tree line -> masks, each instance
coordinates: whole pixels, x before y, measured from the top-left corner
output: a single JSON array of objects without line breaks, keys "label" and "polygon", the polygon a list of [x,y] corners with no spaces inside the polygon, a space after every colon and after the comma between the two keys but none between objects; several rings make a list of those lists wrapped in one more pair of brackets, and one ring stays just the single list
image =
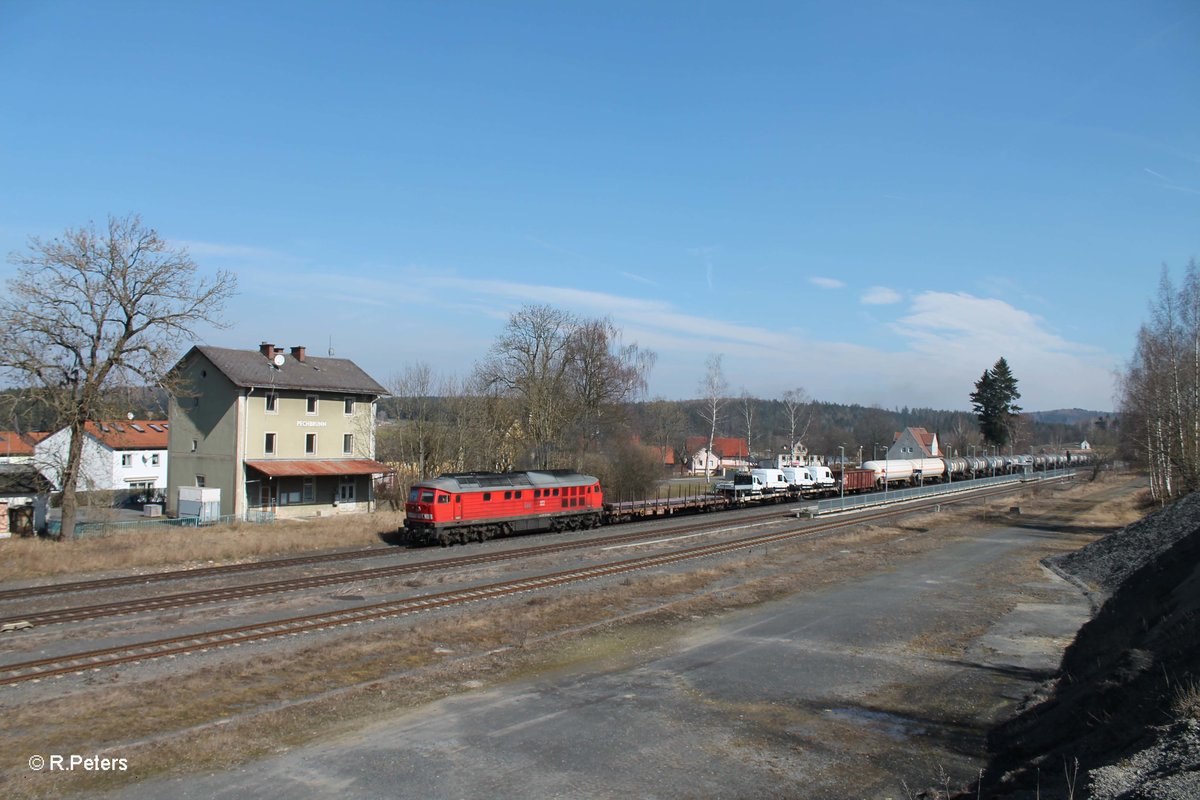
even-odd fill
[{"label": "tree line", "polygon": [[1193,258],[1186,268],[1181,282],[1175,286],[1167,269],[1163,267],[1156,297],[1150,307],[1150,319],[1139,328],[1133,357],[1122,374],[1119,388],[1121,413],[1124,421],[1124,451],[1130,458],[1148,467],[1152,497],[1162,504],[1200,488],[1200,267]]}]

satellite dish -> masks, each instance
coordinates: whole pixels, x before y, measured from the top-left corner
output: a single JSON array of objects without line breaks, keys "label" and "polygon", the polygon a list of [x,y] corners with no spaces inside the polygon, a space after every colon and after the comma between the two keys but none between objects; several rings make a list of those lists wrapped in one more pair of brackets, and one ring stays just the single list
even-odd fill
[{"label": "satellite dish", "polygon": [[133,412],[128,412],[127,415],[127,419],[129,420],[133,420],[135,415],[134,416]]},{"label": "satellite dish", "polygon": [[282,354],[279,354],[274,356],[273,362],[276,367],[280,367],[284,364],[285,358]]}]

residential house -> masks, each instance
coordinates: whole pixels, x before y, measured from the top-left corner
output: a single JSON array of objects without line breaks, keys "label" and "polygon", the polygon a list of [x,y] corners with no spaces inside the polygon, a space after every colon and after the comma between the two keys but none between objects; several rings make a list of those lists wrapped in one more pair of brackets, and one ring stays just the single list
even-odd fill
[{"label": "residential house", "polygon": [[12,431],[0,431],[0,463],[26,463],[33,460],[36,444],[49,436],[49,432],[38,432],[20,433]]},{"label": "residential house", "polygon": [[[166,420],[86,421],[76,487],[78,491],[108,490],[134,494],[165,490],[167,486],[167,460],[168,424]],[[62,489],[62,474],[65,469],[71,437],[70,428],[65,428],[46,437],[35,445],[34,463],[57,491]]]},{"label": "residential house", "polygon": [[309,356],[304,347],[280,348],[264,341],[256,351],[195,345],[173,369],[173,382],[179,387],[169,399],[170,437],[168,514],[178,513],[180,487],[218,489],[221,515],[244,519],[266,511],[285,518],[372,510],[374,506],[374,477],[392,470],[374,459],[376,400],[387,391],[349,359]]},{"label": "residential house", "polygon": [[712,445],[712,452],[708,448],[708,438],[701,436],[687,438],[685,446],[687,452],[691,454],[691,470],[693,474],[714,474],[729,469],[747,469],[750,464],[748,443],[743,439],[728,437],[714,437]]},{"label": "residential house", "polygon": [[894,435],[894,442],[887,452],[886,459],[891,460],[902,460],[932,458],[941,457],[936,433],[931,433],[922,427],[910,427]]}]

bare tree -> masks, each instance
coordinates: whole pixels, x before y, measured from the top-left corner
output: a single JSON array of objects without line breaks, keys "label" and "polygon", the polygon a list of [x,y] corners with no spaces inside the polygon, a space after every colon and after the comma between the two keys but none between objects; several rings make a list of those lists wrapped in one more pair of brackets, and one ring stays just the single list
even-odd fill
[{"label": "bare tree", "polygon": [[0,300],[0,367],[17,382],[34,390],[54,412],[54,424],[70,428],[71,440],[63,474],[61,537],[73,536],[77,513],[76,486],[86,421],[102,419],[115,411],[109,401],[121,391],[162,382],[183,343],[200,323],[217,324],[224,304],[236,290],[236,277],[226,272],[203,278],[185,250],[170,247],[153,229],[146,228],[137,214],[122,218],[110,217],[105,231],[97,232],[94,226],[66,230],[62,236],[48,241],[30,238],[27,253],[13,253],[9,260],[20,268],[16,276],[8,281],[8,295]]},{"label": "bare tree", "polygon": [[648,373],[657,357],[652,351],[640,349],[636,343],[622,344],[620,330],[608,319],[578,321],[569,337],[567,376],[577,413],[575,419],[581,428],[579,462],[600,432],[605,414],[619,408],[645,391]]},{"label": "bare tree", "polygon": [[1200,488],[1200,265],[1193,259],[1187,267],[1182,285],[1176,290],[1164,266],[1156,302],[1151,308],[1151,321],[1140,329],[1133,358],[1121,380],[1122,429],[1132,455],[1146,462],[1150,470],[1152,496],[1161,503]]},{"label": "bare tree", "polygon": [[751,396],[747,390],[743,387],[740,397],[740,410],[746,433],[747,449],[748,453],[753,453],[754,449],[753,444],[753,424],[755,413],[755,406],[756,400]]},{"label": "bare tree", "polygon": [[813,414],[812,402],[803,388],[797,388],[785,391],[782,399],[787,417],[789,428],[789,438],[788,442],[789,454],[794,456],[796,444],[804,439],[811,425]]},{"label": "bare tree", "polygon": [[707,452],[705,459],[705,478],[710,477],[710,461],[712,454],[716,431],[724,407],[727,401],[728,384],[722,369],[722,354],[709,355],[706,364],[706,373],[700,384],[700,393],[704,401],[700,414],[702,418],[710,427]]},{"label": "bare tree", "polygon": [[682,466],[686,458],[687,417],[679,403],[657,398],[646,405],[645,420],[645,431],[650,442],[658,449],[660,465],[666,463],[666,456],[669,451]]},{"label": "bare tree", "polygon": [[622,345],[619,329],[609,320],[582,320],[564,311],[544,305],[524,307],[512,315],[503,333],[492,346],[488,358],[475,369],[480,395],[513,400],[517,407],[516,425],[531,445],[533,462],[542,469],[550,466],[555,449],[565,449],[567,433],[577,433],[579,444],[575,450],[577,464],[600,431],[603,417],[644,391],[647,374],[655,359],[654,353],[639,348],[636,344]]},{"label": "bare tree", "polygon": [[401,374],[393,378],[389,389],[398,400],[400,440],[404,460],[412,465],[417,480],[423,480],[430,476],[431,471],[439,468],[441,452],[442,429],[437,419],[436,377],[429,363],[417,362],[407,366]]},{"label": "bare tree", "polygon": [[568,377],[571,336],[577,321],[569,313],[546,305],[524,307],[511,316],[503,334],[493,345],[487,359],[479,367],[479,375],[485,388],[520,400],[520,421],[533,448],[535,463],[542,468],[549,466],[551,449],[569,420],[568,397]]}]

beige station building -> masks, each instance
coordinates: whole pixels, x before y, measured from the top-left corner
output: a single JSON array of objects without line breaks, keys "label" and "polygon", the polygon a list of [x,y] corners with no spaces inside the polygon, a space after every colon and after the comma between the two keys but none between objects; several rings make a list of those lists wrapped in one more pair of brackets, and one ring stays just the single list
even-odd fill
[{"label": "beige station building", "polygon": [[173,369],[169,404],[168,515],[180,514],[182,496],[185,513],[191,513],[192,501],[202,502],[210,512],[237,519],[307,517],[373,510],[375,480],[391,470],[374,459],[376,402],[387,391],[349,359],[309,356],[304,347],[280,348],[264,341],[256,351],[194,345]]}]

